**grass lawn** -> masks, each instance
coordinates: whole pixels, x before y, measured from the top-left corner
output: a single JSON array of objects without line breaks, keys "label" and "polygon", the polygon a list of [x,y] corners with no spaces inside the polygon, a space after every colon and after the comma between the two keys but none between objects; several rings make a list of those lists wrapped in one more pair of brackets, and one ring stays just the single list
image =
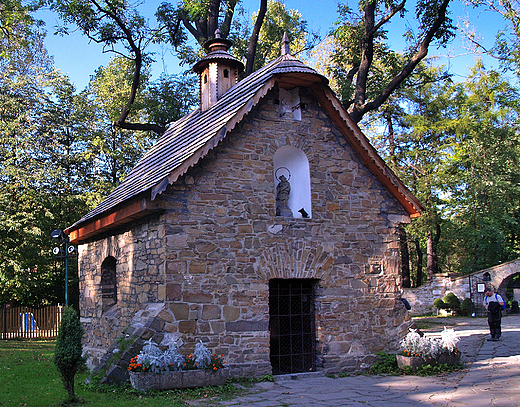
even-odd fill
[{"label": "grass lawn", "polygon": [[[57,407],[66,399],[66,393],[64,389],[58,372],[53,362],[53,355],[56,341],[0,341],[0,407]],[[122,388],[103,386],[104,390],[98,390],[91,386],[85,385],[85,380],[88,376],[88,371],[76,376],[76,394],[82,401],[75,406],[100,407],[170,407],[187,406],[186,400],[229,399],[239,394],[242,391],[232,384],[228,384],[222,387],[213,387],[185,390],[159,391],[145,394],[136,391],[129,385]],[[208,400],[208,405],[216,404]]]}]

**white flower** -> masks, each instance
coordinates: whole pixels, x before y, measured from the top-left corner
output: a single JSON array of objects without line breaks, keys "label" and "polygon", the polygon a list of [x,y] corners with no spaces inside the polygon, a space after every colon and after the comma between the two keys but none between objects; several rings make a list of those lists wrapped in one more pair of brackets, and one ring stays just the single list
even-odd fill
[{"label": "white flower", "polygon": [[450,353],[454,351],[459,340],[454,330],[450,328],[451,329],[447,329],[444,326],[444,330],[441,334],[441,340],[440,340],[442,348],[446,348]]},{"label": "white flower", "polygon": [[205,369],[211,362],[211,353],[207,347],[201,342],[203,341],[199,341],[195,347],[194,356],[195,354],[195,360],[196,364],[199,369]]}]

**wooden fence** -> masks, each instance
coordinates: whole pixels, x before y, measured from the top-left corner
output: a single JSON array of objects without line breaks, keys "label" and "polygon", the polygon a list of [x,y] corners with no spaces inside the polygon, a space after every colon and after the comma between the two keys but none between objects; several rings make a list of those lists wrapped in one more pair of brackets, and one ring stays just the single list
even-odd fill
[{"label": "wooden fence", "polygon": [[63,306],[48,306],[40,308],[22,307],[10,307],[5,305],[0,308],[0,339],[51,339],[57,336],[62,316]]}]

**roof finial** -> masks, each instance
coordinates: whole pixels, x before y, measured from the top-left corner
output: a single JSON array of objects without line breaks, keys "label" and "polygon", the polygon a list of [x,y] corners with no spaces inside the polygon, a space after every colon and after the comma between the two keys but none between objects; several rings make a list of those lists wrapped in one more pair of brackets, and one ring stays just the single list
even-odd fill
[{"label": "roof finial", "polygon": [[282,55],[290,55],[290,43],[289,38],[287,32],[284,32],[282,48]]},{"label": "roof finial", "polygon": [[218,28],[215,32],[215,38],[221,38],[221,32]]}]

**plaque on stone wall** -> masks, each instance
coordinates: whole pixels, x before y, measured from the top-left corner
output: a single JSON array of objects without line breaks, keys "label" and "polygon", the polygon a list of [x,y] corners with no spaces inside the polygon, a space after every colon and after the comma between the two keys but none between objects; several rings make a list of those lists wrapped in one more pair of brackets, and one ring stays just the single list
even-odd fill
[{"label": "plaque on stone wall", "polygon": [[480,293],[484,293],[485,291],[485,284],[481,283],[478,283],[477,286],[477,292]]}]

